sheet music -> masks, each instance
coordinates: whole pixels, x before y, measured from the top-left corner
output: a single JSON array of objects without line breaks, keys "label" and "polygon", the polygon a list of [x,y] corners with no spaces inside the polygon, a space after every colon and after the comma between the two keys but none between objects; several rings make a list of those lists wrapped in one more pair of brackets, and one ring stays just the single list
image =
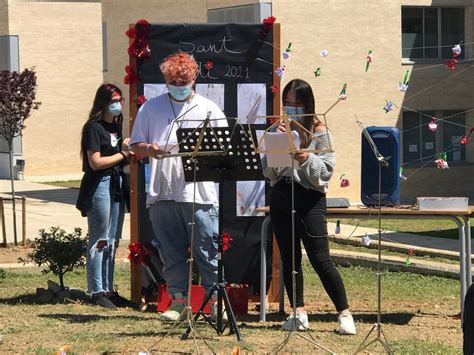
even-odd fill
[{"label": "sheet music", "polygon": [[[264,145],[264,150],[269,151],[282,151],[282,153],[266,153],[267,165],[269,167],[292,167],[292,158],[289,152],[291,148],[289,144],[286,132],[267,132],[264,137],[262,144]],[[296,148],[300,147],[299,135],[296,131],[292,131],[293,142]]]}]

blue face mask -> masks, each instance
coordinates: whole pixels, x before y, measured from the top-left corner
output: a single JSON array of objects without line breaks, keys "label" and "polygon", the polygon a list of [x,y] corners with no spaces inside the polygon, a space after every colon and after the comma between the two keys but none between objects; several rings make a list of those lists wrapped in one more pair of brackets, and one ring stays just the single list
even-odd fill
[{"label": "blue face mask", "polygon": [[182,101],[189,97],[191,95],[192,91],[192,83],[188,85],[180,86],[168,85],[168,89],[170,94],[175,100]]},{"label": "blue face mask", "polygon": [[[292,115],[305,114],[305,112],[304,107],[298,107],[288,106],[283,107],[288,115]],[[301,123],[304,119],[304,117],[298,116],[293,116],[290,118]]]},{"label": "blue face mask", "polygon": [[113,115],[114,117],[119,116],[122,112],[122,106],[120,102],[113,102],[107,107],[107,111]]}]

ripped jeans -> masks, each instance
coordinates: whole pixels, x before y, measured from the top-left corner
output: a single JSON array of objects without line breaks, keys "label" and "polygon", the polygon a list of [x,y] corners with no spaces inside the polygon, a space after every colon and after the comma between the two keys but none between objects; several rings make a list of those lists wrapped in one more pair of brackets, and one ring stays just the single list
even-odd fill
[{"label": "ripped jeans", "polygon": [[[152,224],[155,238],[153,244],[157,246],[161,258],[163,262],[163,276],[167,283],[170,296],[179,293],[186,295],[188,290],[188,249],[190,245],[192,214],[192,203],[163,200],[155,203],[149,207],[149,214]],[[211,204],[196,204],[195,211],[195,229],[193,247],[193,258],[199,269],[202,286],[207,290],[217,282],[217,253],[218,217],[219,212],[218,207]]]},{"label": "ripped jeans", "polygon": [[124,201],[118,202],[112,200],[110,190],[110,176],[104,176],[100,182],[93,196],[92,202],[92,206],[87,212],[87,217],[89,233],[88,247],[86,260],[87,282],[88,292],[92,294],[113,291],[113,282],[116,246],[121,236],[124,217]]}]

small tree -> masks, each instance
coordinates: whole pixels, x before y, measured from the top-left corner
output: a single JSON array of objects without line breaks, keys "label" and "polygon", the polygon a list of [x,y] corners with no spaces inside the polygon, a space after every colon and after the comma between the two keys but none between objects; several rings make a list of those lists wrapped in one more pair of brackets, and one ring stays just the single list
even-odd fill
[{"label": "small tree", "polygon": [[12,192],[13,214],[14,242],[17,246],[16,213],[16,209],[14,185],[13,174],[13,154],[12,147],[14,138],[21,135],[22,131],[25,127],[24,122],[31,114],[31,110],[35,110],[39,108],[40,102],[35,101],[37,84],[36,79],[36,74],[33,69],[25,69],[20,73],[13,71],[0,71],[0,134],[6,141],[9,147],[10,169],[11,188]]},{"label": "small tree", "polygon": [[85,266],[85,258],[87,251],[87,238],[82,236],[82,230],[79,228],[75,228],[73,233],[68,233],[59,227],[51,227],[49,233],[42,229],[39,230],[39,236],[35,239],[33,252],[29,253],[25,259],[19,258],[19,261],[25,263],[31,261],[40,266],[46,265],[48,267],[42,271],[45,275],[50,272],[59,277],[60,285],[64,290],[64,274],[71,271],[75,268]]}]

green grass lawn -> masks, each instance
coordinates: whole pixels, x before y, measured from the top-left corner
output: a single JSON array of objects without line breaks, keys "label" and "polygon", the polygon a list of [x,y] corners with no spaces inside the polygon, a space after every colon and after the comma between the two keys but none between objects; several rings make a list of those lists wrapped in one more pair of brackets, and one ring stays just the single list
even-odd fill
[{"label": "green grass lawn", "polygon": [[[55,353],[63,345],[70,344],[74,353],[122,353],[149,349],[161,338],[161,343],[155,347],[156,351],[181,352],[195,351],[192,341],[181,341],[180,337],[184,328],[166,336],[169,326],[159,321],[157,314],[153,311],[144,313],[133,309],[123,309],[116,311],[108,311],[89,304],[40,305],[33,302],[36,287],[44,287],[48,278],[54,279],[52,275],[44,275],[36,268],[6,270],[0,274],[0,332],[3,336],[0,353],[18,353],[33,352],[43,354]],[[459,282],[455,280],[396,272],[383,272],[382,277],[383,291],[382,318],[385,333],[394,352],[402,354],[461,354],[461,336],[460,323],[446,316],[459,312]],[[357,267],[339,268],[359,332],[355,337],[343,337],[332,332],[336,325],[336,315],[332,305],[317,276],[308,264],[304,264],[305,284],[305,302],[310,316],[311,334],[322,344],[339,353],[353,353],[370,329],[376,318],[376,279],[374,270]],[[258,353],[269,352],[283,339],[284,333],[278,329],[287,315],[280,315],[274,308],[267,316],[267,322],[258,322],[258,313],[251,309],[249,316],[241,316],[238,320],[239,327],[245,342],[239,345],[244,349]],[[228,354],[237,343],[234,336],[217,336],[210,326],[202,322],[197,322],[200,333],[217,352]],[[127,264],[119,264],[116,270],[116,282],[122,295],[128,295],[130,290],[130,273]],[[65,282],[72,287],[85,289],[85,273],[83,269],[66,275]],[[296,337],[287,350],[296,353],[316,353],[307,343]],[[371,351],[379,352],[375,346]]]}]

